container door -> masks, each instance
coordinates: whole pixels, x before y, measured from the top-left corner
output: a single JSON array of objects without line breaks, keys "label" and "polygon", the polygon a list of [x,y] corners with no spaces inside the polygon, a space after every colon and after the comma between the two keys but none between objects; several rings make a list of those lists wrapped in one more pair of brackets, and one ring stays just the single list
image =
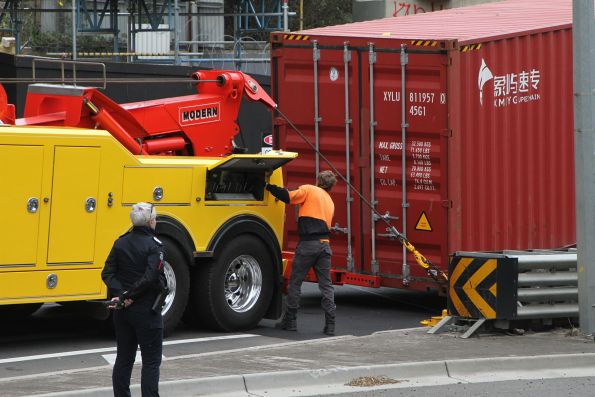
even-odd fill
[{"label": "container door", "polygon": [[55,150],[54,169],[51,203],[51,213],[48,254],[48,263],[53,264],[61,263],[88,264],[94,262],[95,231],[97,214],[97,202],[100,167],[100,147],[62,147],[56,146]]},{"label": "container door", "polygon": [[0,239],[1,243],[0,256],[0,265],[35,265],[37,256],[37,249],[40,215],[40,207],[42,178],[43,146],[30,146],[0,145],[0,178],[2,189],[0,196],[0,207],[3,213],[4,225],[0,229]]},{"label": "container door", "polygon": [[[321,156],[291,128],[281,120],[276,126],[275,145],[282,149],[299,153],[299,157],[284,168],[288,188],[293,189],[303,184],[315,184],[317,172],[332,169],[324,158],[329,161],[359,189],[360,181],[357,174],[360,143],[356,132],[359,122],[359,99],[358,94],[359,64],[357,51],[340,46],[331,48],[317,47],[309,43],[295,48],[285,47],[281,57],[273,59],[273,78],[276,84],[275,93],[279,107],[306,137],[311,144],[319,149]],[[335,206],[331,243],[333,251],[333,268],[352,270],[361,262],[358,253],[360,223],[359,210],[352,200],[353,194],[341,179],[331,193]],[[299,237],[297,231],[297,209],[288,206],[286,220],[286,232],[283,249],[294,250]]]},{"label": "container door", "polygon": [[[383,276],[383,285],[400,286],[414,281],[419,277],[426,277],[425,271],[417,265],[410,254],[405,254],[401,244],[387,231],[388,221],[407,237],[420,252],[434,263],[446,269],[447,201],[446,171],[447,137],[446,72],[445,55],[437,53],[416,53],[414,49],[409,54],[404,70],[401,65],[401,55],[399,49],[383,50],[372,47],[367,55],[369,62],[363,63],[361,78],[363,89],[363,108],[368,119],[362,121],[364,139],[369,151],[370,163],[362,167],[362,178],[371,181],[368,194],[380,216],[376,216],[363,204],[365,241],[371,242],[365,249],[367,272]],[[405,85],[402,84],[403,70],[405,74]],[[404,280],[395,281],[395,276]]]}]

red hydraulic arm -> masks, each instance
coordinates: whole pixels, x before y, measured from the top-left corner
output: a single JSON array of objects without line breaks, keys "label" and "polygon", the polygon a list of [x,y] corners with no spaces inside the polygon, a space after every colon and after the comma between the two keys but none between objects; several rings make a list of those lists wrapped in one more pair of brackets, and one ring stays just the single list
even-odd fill
[{"label": "red hydraulic arm", "polygon": [[[277,105],[255,80],[241,71],[196,71],[192,76],[196,81],[197,94],[124,104],[117,104],[95,88],[38,84],[30,86],[26,101],[24,118],[15,120],[15,125],[48,125],[106,129],[133,154],[158,154],[208,156],[224,156],[233,151],[233,139],[239,130],[237,119],[242,98],[244,94],[252,101],[258,101],[273,109]],[[14,110],[11,121],[8,105],[3,105],[0,94],[0,120],[13,124]]]},{"label": "red hydraulic arm", "polygon": [[15,120],[15,106],[12,104],[8,104],[8,100],[6,92],[1,84],[0,86],[0,124],[14,124]]}]

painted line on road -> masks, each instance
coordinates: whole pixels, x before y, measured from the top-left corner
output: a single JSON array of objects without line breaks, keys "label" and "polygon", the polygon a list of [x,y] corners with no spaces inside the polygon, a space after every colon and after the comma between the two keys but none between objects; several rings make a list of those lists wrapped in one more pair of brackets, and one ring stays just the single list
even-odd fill
[{"label": "painted line on road", "polygon": [[[55,353],[35,355],[0,359],[0,364],[14,363],[19,362],[58,358],[91,354],[116,352],[116,347],[114,347],[91,349]],[[260,336],[255,334],[242,334],[238,335],[230,335],[211,337],[166,341],[162,344],[165,346],[183,344],[198,343],[222,340],[250,338]]]},{"label": "painted line on road", "polygon": [[113,368],[109,365],[101,365],[103,366],[98,366],[57,371],[49,372],[45,372],[27,375],[23,375],[10,377],[0,378],[0,383],[12,382],[16,381],[18,382],[28,380],[58,376],[73,374],[105,370],[111,370]]},{"label": "painted line on road", "polygon": [[418,326],[420,327],[403,328],[380,331],[376,331],[370,335],[375,335],[393,333],[396,331],[403,332],[410,332],[425,329],[429,330],[432,327]]},{"label": "painted line on road", "polygon": [[239,353],[251,351],[255,351],[272,348],[280,348],[300,345],[313,344],[337,341],[340,340],[346,340],[359,338],[358,336],[350,335],[341,335],[343,336],[327,337],[297,341],[277,343],[233,349],[208,352],[174,356],[165,358],[165,361],[184,359],[199,358],[223,354],[234,353]]},{"label": "painted line on road", "polygon": [[[112,368],[115,364],[117,356],[117,353],[109,353],[111,354],[107,354],[101,355]],[[135,365],[140,364],[138,365],[142,364],[142,356],[140,350],[136,352],[135,359]],[[164,361],[166,357],[162,355],[162,361]]]}]

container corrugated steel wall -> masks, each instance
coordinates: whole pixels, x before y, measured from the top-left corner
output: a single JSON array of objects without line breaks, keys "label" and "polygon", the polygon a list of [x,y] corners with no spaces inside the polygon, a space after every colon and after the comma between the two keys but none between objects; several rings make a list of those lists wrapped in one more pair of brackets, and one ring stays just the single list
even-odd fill
[{"label": "container corrugated steel wall", "polygon": [[[314,142],[315,138],[314,96],[318,93],[320,149],[344,175],[349,166],[352,184],[370,201],[374,201],[378,212],[392,216],[394,225],[407,236],[423,254],[446,271],[449,254],[459,250],[485,250],[553,248],[575,243],[574,179],[573,148],[571,0],[559,2],[515,0],[391,20],[387,19],[311,30],[294,34],[273,35],[273,92],[282,111]],[[400,245],[386,234],[384,222],[376,221],[367,207],[359,198],[347,201],[345,184],[340,183],[332,194],[336,207],[335,222],[344,229],[349,207],[351,216],[351,246],[355,273],[380,275],[382,285],[399,287],[407,270],[403,260],[410,264],[412,288],[429,287],[425,272],[415,264],[410,254],[404,258]],[[300,158],[285,168],[289,188],[315,181],[315,154],[288,128],[281,124],[276,131],[277,145],[300,153]],[[333,235],[333,267],[348,270],[348,236],[341,233]],[[297,240],[294,210],[289,209],[285,249],[293,249]],[[407,45],[408,64],[401,69],[400,45]],[[348,84],[349,116],[345,113],[345,80]],[[404,153],[400,128],[408,127]],[[315,63],[314,40],[319,50],[319,60]],[[400,83],[403,70],[406,74],[405,87]],[[405,120],[400,117],[403,104],[406,112]],[[316,65],[318,86],[313,85]],[[348,76],[343,72],[347,58]],[[405,154],[406,169],[400,165]],[[403,183],[406,187],[406,199],[402,193]],[[349,45],[346,59],[343,46]]]},{"label": "container corrugated steel wall", "polygon": [[[575,203],[573,133],[572,29],[563,29],[483,43],[481,50],[454,54],[453,61],[450,102],[453,137],[449,147],[449,195],[454,203],[449,219],[450,250],[491,250],[525,248],[554,248],[575,243]],[[480,99],[478,85],[483,75],[483,105]]]}]

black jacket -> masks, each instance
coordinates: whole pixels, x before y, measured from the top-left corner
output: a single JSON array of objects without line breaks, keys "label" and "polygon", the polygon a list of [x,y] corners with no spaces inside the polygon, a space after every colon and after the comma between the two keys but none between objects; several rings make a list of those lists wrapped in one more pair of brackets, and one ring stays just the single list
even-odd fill
[{"label": "black jacket", "polygon": [[102,274],[102,279],[108,287],[110,294],[124,299],[129,298],[135,301],[128,309],[150,309],[161,289],[160,273],[163,267],[163,245],[155,236],[153,230],[148,227],[135,227],[130,231],[117,239],[107,259]]}]

